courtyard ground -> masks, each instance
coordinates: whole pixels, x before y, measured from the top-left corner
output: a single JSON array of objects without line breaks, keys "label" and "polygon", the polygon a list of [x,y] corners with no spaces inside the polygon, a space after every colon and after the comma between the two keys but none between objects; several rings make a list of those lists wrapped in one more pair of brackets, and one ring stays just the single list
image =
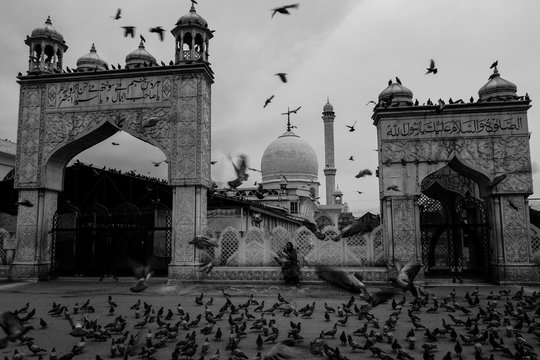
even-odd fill
[{"label": "courtyard ground", "polygon": [[[84,315],[97,320],[99,325],[105,325],[121,314],[127,319],[127,329],[133,334],[139,331],[132,326],[142,319],[135,319],[135,311],[129,309],[138,299],[152,305],[156,312],[163,306],[165,315],[170,308],[175,314],[169,322],[173,324],[181,319],[176,310],[179,303],[193,320],[198,314],[203,314],[199,326],[180,331],[177,339],[154,353],[155,359],[170,359],[176,343],[194,330],[199,348],[192,359],[201,359],[200,348],[206,337],[210,340],[210,348],[204,358],[209,359],[220,348],[220,359],[236,359],[224,348],[228,342],[230,330],[227,312],[208,336],[201,334],[200,330],[207,324],[204,318],[204,305],[195,304],[195,297],[203,293],[203,304],[213,298],[213,303],[207,307],[215,314],[226,302],[222,289],[231,296],[232,304],[239,305],[245,303],[251,296],[260,303],[265,301],[265,310],[278,301],[278,293],[298,309],[315,301],[315,311],[309,319],[296,316],[285,317],[281,311],[275,311],[276,326],[279,330],[278,342],[287,338],[287,334],[291,328],[290,321],[302,323],[300,334],[304,339],[299,348],[299,357],[306,359],[322,358],[310,354],[307,350],[308,345],[323,331],[330,331],[338,320],[345,319],[330,313],[330,320],[324,320],[325,302],[334,309],[350,300],[351,294],[336,289],[326,284],[305,284],[298,288],[281,285],[237,285],[184,283],[168,284],[165,279],[152,279],[149,288],[140,293],[133,293],[128,289],[133,283],[132,279],[122,278],[116,283],[109,278],[100,283],[97,278],[65,278],[35,283],[22,283],[14,282],[0,283],[0,311],[14,311],[29,303],[29,311],[36,309],[35,315],[27,322],[34,327],[27,335],[33,337],[35,344],[47,350],[41,353],[44,359],[50,358],[48,353],[54,346],[59,358],[79,342],[79,338],[70,335],[71,326],[64,316],[54,317],[47,313],[55,302],[66,306],[72,314],[76,304],[81,305],[88,300],[95,309],[94,313],[80,313],[71,315],[77,321]],[[478,286],[480,305],[485,309],[489,292],[498,294],[500,290],[510,290],[512,296],[521,286],[499,286],[484,284],[454,284],[450,282],[425,287],[425,291],[440,300],[447,296],[454,288],[456,292],[455,301],[471,310],[471,317],[477,316],[478,308],[468,306],[464,298],[466,292],[472,293]],[[422,359],[423,353],[422,344],[427,342],[423,329],[416,331],[416,346],[414,350],[407,350],[406,333],[414,326],[407,314],[412,297],[407,293],[407,299],[393,334],[403,348],[416,359]],[[349,345],[342,346],[339,337],[342,332],[349,335],[366,323],[355,315],[350,317],[344,326],[338,324],[335,338],[328,336],[323,340],[332,347],[339,346],[341,353],[350,359],[369,358],[372,352],[360,350],[352,351]],[[433,315],[424,311],[433,304],[431,299],[429,305],[416,314],[428,329],[442,328],[442,319],[454,325],[449,315],[465,320],[467,316],[461,312],[452,313],[442,309]],[[105,359],[111,358],[110,340],[101,343],[87,338],[85,350],[75,359],[96,359],[96,354]],[[240,342],[239,347],[250,359],[254,359],[258,351],[256,344],[258,332],[249,329],[253,321],[248,321],[247,334]],[[383,332],[384,323],[392,312],[391,303],[380,305],[370,312],[379,319],[380,329],[376,328],[371,321],[368,325],[368,331]],[[0,349],[0,357],[11,359],[15,349],[29,359],[36,358],[26,346],[18,343],[9,343],[8,348]],[[454,354],[454,343],[447,335],[432,343],[439,345],[434,359],[442,359],[448,350]],[[506,336],[505,327],[501,326],[498,331],[508,347],[514,352],[514,339]],[[483,356],[495,355],[495,359],[504,357],[501,352],[492,350],[488,343],[483,345]],[[395,359],[397,354],[393,351],[385,336],[383,343],[375,344]],[[524,326],[524,337],[534,348],[538,347],[538,341],[534,334],[527,334]],[[464,345],[463,355],[465,359],[474,359],[474,347]],[[142,331],[154,333],[158,330],[157,322],[146,324]],[[108,295],[118,304],[113,314],[109,314]],[[496,309],[503,314],[506,296],[497,303]],[[224,333],[221,341],[213,340],[218,327]],[[525,287],[525,295],[540,290],[536,287]],[[254,312],[255,304],[248,307],[250,314],[260,317],[261,312]],[[466,334],[467,330],[462,326],[454,326],[458,334]],[[354,341],[363,345],[366,340],[362,337],[353,335]],[[264,354],[273,346],[267,342],[260,351]],[[41,317],[48,323],[48,328],[41,328],[39,323]],[[359,306],[364,303],[356,296],[355,304]],[[488,325],[479,323],[480,331]],[[398,302],[404,296],[400,294],[395,298]],[[515,305],[518,301],[510,299]],[[273,316],[264,315],[267,319]],[[376,290],[375,284],[371,289]]]}]

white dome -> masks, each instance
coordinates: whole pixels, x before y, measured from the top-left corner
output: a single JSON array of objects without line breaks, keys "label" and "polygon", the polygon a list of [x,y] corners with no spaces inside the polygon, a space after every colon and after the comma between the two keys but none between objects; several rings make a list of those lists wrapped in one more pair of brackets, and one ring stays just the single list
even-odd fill
[{"label": "white dome", "polygon": [[271,143],[266,149],[262,157],[261,164],[262,181],[264,182],[281,178],[282,174],[289,179],[294,179],[317,180],[318,168],[318,158],[313,148],[307,141],[302,139],[291,131],[287,131]]}]

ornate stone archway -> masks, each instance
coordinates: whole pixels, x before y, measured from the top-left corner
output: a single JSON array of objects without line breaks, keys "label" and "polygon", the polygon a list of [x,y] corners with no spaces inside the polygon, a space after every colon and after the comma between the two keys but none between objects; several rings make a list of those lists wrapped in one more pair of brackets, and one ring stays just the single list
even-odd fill
[{"label": "ornate stone archway", "polygon": [[385,242],[388,246],[390,259],[409,260],[421,260],[420,214],[418,201],[422,190],[422,179],[446,167],[453,171],[441,174],[451,183],[453,174],[461,174],[477,183],[476,196],[486,204],[491,248],[490,264],[492,279],[499,282],[512,281],[538,281],[538,273],[530,262],[530,248],[528,196],[533,193],[527,117],[527,111],[530,106],[528,97],[517,97],[515,85],[501,78],[496,69],[489,81],[479,92],[480,97],[477,102],[430,105],[413,105],[411,91],[400,84],[392,84],[382,92],[372,117],[378,133],[380,193]]}]

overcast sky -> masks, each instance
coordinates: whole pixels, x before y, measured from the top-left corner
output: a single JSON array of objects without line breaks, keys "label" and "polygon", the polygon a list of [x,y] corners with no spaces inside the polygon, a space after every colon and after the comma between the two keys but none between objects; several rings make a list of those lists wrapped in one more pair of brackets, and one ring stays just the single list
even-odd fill
[{"label": "overcast sky", "polygon": [[[535,189],[534,197],[540,197],[538,166],[540,151],[540,109],[535,105],[540,93],[540,48],[537,37],[540,33],[540,1],[536,0],[364,0],[302,0],[298,9],[290,9],[291,16],[278,14],[272,19],[269,9],[289,2],[270,0],[198,0],[197,12],[207,20],[210,28],[216,30],[209,46],[210,60],[216,78],[212,88],[212,159],[219,161],[211,168],[214,181],[229,181],[235,173],[227,157],[247,153],[251,167],[258,168],[266,146],[285,131],[285,118],[279,114],[288,108],[303,107],[293,119],[297,134],[312,144],[318,156],[321,199],[324,199],[324,152],[322,110],[328,95],[336,113],[335,127],[336,181],[352,211],[358,216],[365,211],[379,213],[378,182],[376,176],[359,179],[354,177],[358,170],[377,167],[376,130],[371,121],[372,106],[365,106],[369,100],[375,100],[390,78],[399,77],[421,103],[427,100],[478,97],[478,89],[488,81],[491,62],[498,60],[500,76],[517,84],[519,95],[529,94],[533,105],[528,114]],[[0,137],[16,141],[19,93],[16,74],[28,70],[28,48],[23,41],[35,27],[42,27],[49,14],[54,26],[64,37],[69,48],[64,57],[64,65],[75,69],[77,59],[88,52],[93,42],[99,55],[110,64],[125,64],[125,56],[138,47],[140,33],[147,39],[146,48],[159,61],[169,62],[174,56],[174,40],[170,32],[179,17],[189,12],[190,0],[89,0],[19,0],[0,2],[0,28],[2,35],[2,59],[0,67]],[[154,167],[151,162],[165,158],[159,150],[124,133],[119,133],[76,157],[82,161],[166,178],[165,166]],[[147,29],[159,25],[168,30],[163,43]],[[431,57],[440,71],[435,76],[423,75]],[[137,26],[136,38],[124,38],[122,25]],[[287,73],[290,81],[283,85],[275,75],[278,71]],[[276,95],[271,104],[263,110],[264,100],[271,95]],[[356,122],[357,131],[350,133],[344,125]],[[112,19],[118,7],[122,9],[122,19]],[[260,179],[260,174],[252,173],[249,181]],[[121,144],[113,147],[112,140]],[[353,154],[355,161],[347,160]]]}]

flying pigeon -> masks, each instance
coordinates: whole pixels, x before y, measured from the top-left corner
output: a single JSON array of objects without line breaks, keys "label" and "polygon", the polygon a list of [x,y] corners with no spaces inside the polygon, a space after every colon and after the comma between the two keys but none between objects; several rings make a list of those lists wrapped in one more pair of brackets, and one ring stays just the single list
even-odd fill
[{"label": "flying pigeon", "polygon": [[296,4],[292,4],[279,7],[271,9],[272,13],[271,17],[273,18],[276,13],[291,15],[290,14],[288,10],[289,9],[293,8],[297,9],[299,6],[299,5],[297,2]]},{"label": "flying pigeon", "polygon": [[231,188],[236,188],[242,184],[243,182],[247,180],[249,176],[250,175],[246,173],[247,165],[247,157],[244,155],[240,155],[240,160],[236,166],[233,161],[233,166],[236,173],[236,179],[229,181],[228,184]]},{"label": "flying pigeon", "polygon": [[115,20],[119,20],[121,17],[121,10],[122,9],[118,8],[115,15],[112,18]]},{"label": "flying pigeon", "polygon": [[396,260],[395,263],[396,268],[399,272],[397,278],[390,277],[389,279],[395,287],[403,289],[405,291],[409,290],[414,297],[418,297],[418,291],[414,285],[414,279],[422,266],[422,264],[416,261],[411,261],[406,264],[402,267],[400,262]]},{"label": "flying pigeon", "polygon": [[135,28],[137,27],[131,26],[124,26],[122,27],[124,30],[124,37],[126,37],[130,35],[133,39],[134,38],[135,32]]},{"label": "flying pigeon", "polygon": [[364,170],[360,170],[358,174],[354,176],[357,178],[360,178],[366,176],[366,175],[370,176],[372,175],[372,171],[368,169],[362,169]]},{"label": "flying pigeon", "polygon": [[214,247],[218,247],[218,243],[216,241],[209,238],[205,236],[199,235],[201,236],[196,236],[191,240],[188,242],[193,245],[197,248],[203,250],[205,250]]},{"label": "flying pigeon", "polygon": [[435,63],[433,59],[431,59],[429,68],[427,68],[427,72],[425,73],[426,75],[430,73],[435,74],[437,74],[437,68],[435,67]]},{"label": "flying pigeon", "polygon": [[279,77],[283,83],[287,83],[287,74],[285,73],[277,73],[274,75],[279,76]]},{"label": "flying pigeon", "polygon": [[268,106],[272,100],[273,100],[274,96],[273,94],[272,96],[265,100],[265,102],[263,108],[266,108],[267,104]]},{"label": "flying pigeon", "polygon": [[19,205],[27,207],[33,207],[34,205],[33,203],[26,199],[24,199],[24,200],[16,202],[16,205]]},{"label": "flying pigeon", "polygon": [[357,121],[356,120],[352,126],[348,125],[344,125],[349,128],[349,132],[354,132],[355,130],[355,128],[354,127]]},{"label": "flying pigeon", "polygon": [[164,39],[164,34],[165,30],[160,26],[156,26],[158,27],[153,27],[149,29],[149,32],[153,33],[157,33],[158,34],[161,41],[165,40]]}]

